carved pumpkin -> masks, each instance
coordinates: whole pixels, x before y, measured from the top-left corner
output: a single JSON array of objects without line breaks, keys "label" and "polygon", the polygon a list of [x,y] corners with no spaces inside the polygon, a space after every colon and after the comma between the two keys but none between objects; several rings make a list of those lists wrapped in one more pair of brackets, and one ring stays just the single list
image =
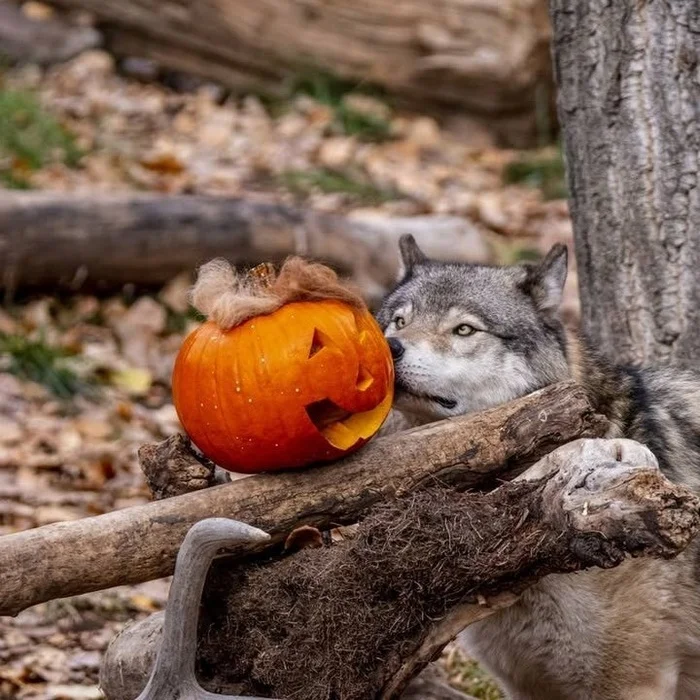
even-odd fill
[{"label": "carved pumpkin", "polygon": [[173,376],[173,399],[182,425],[197,447],[218,465],[236,472],[252,472],[290,468],[337,458],[362,446],[378,431],[389,412],[393,397],[393,367],[390,351],[379,326],[365,307],[337,299],[302,300],[306,297],[295,287],[291,299],[268,314],[255,315],[227,330],[211,319],[193,331],[186,339],[177,358]]}]

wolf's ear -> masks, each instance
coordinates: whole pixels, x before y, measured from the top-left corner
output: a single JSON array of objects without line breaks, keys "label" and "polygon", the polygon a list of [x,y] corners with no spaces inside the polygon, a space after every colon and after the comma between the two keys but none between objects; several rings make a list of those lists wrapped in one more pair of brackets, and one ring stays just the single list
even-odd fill
[{"label": "wolf's ear", "polygon": [[428,259],[424,252],[419,247],[412,234],[404,234],[399,239],[399,247],[405,274],[409,274],[415,265],[426,262]]},{"label": "wolf's ear", "polygon": [[538,310],[545,313],[554,313],[558,308],[561,302],[567,275],[568,255],[567,247],[562,244],[555,244],[549,251],[542,261],[535,266],[529,267],[524,286],[525,291],[532,297]]}]

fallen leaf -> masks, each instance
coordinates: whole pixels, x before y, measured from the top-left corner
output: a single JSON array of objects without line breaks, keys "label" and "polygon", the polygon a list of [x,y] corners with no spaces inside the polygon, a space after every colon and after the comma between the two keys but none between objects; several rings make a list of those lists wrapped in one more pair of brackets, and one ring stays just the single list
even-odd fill
[{"label": "fallen leaf", "polygon": [[97,685],[71,685],[49,684],[45,688],[46,700],[101,700],[104,696]]},{"label": "fallen leaf", "polygon": [[129,395],[137,397],[147,395],[152,383],[152,376],[150,371],[146,369],[136,368],[132,368],[124,370],[118,371],[110,373],[109,380],[112,385],[126,391]]},{"label": "fallen leaf", "polygon": [[75,427],[80,434],[85,437],[99,440],[103,440],[109,437],[114,431],[113,427],[107,420],[88,416],[83,416],[75,421]]},{"label": "fallen leaf", "polygon": [[192,279],[189,272],[184,272],[171,280],[162,290],[157,297],[175,313],[184,314],[189,310],[189,294],[192,284]]},{"label": "fallen leaf", "polygon": [[141,165],[149,170],[160,174],[173,175],[179,174],[183,172],[185,168],[184,164],[175,154],[166,152],[153,155],[141,160]]},{"label": "fallen leaf", "polygon": [[141,594],[135,594],[129,597],[129,601],[135,609],[145,612],[154,612],[160,610],[161,606],[153,599],[148,596]]},{"label": "fallen leaf", "polygon": [[321,531],[312,526],[305,525],[296,528],[290,533],[286,539],[284,547],[286,551],[296,551],[307,548],[319,548],[323,546],[323,537]]},{"label": "fallen leaf", "polygon": [[5,445],[14,445],[20,442],[24,436],[24,431],[18,423],[12,420],[4,418],[0,416],[0,444]]}]

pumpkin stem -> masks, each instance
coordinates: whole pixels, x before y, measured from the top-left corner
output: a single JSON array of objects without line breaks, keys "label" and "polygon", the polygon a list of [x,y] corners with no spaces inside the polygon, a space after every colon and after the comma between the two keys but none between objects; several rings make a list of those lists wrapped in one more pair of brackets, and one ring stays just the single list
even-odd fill
[{"label": "pumpkin stem", "polygon": [[270,289],[274,285],[276,274],[274,267],[272,263],[264,262],[252,268],[248,273],[252,281],[264,289]]}]

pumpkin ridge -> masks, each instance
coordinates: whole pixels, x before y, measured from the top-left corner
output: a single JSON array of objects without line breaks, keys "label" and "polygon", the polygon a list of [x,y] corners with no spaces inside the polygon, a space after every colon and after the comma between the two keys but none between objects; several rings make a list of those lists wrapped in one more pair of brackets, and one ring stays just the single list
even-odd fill
[{"label": "pumpkin ridge", "polygon": [[[210,437],[205,416],[204,416],[206,408],[203,401],[197,399],[196,404],[196,412],[198,423],[201,427],[205,442],[209,445],[215,445]],[[195,375],[198,386],[202,386],[201,373],[205,372],[208,366],[206,362],[201,362],[205,355],[205,352],[210,345],[214,336],[210,333],[205,337],[203,345],[199,355],[199,360],[197,364],[197,371]],[[200,447],[204,453],[206,451]]]},{"label": "pumpkin ridge", "polygon": [[[231,430],[231,426],[229,420],[229,413],[222,401],[222,396],[220,391],[221,377],[220,378],[221,370],[220,361],[223,354],[222,352],[216,353],[214,365],[215,371],[215,387],[216,397],[219,413],[223,418],[224,426],[228,434],[232,435],[235,444],[236,435],[240,442],[241,436],[237,435],[237,430]],[[234,374],[239,377],[238,366],[238,355],[235,355],[236,361],[234,368]]]}]

